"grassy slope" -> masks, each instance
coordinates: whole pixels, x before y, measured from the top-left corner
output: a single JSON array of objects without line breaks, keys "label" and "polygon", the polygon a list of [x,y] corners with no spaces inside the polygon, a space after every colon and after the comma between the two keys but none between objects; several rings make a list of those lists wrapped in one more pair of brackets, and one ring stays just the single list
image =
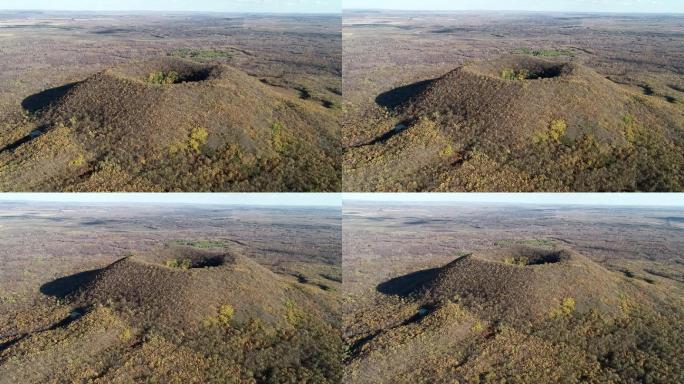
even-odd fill
[{"label": "grassy slope", "polygon": [[[88,191],[135,190],[236,191],[308,191],[312,190],[331,191],[340,189],[340,170],[337,111],[314,101],[304,100],[276,91],[241,72],[228,66],[199,64],[181,59],[165,58],[154,61],[135,63],[97,74],[78,84],[55,103],[15,127],[13,137],[20,138],[40,126],[45,134],[18,147],[0,154],[0,188],[6,190],[65,190]],[[202,81],[162,85],[146,83],[149,73],[175,71],[182,80],[200,76]]]},{"label": "grassy slope", "polygon": [[[24,314],[24,320],[16,324],[29,334],[24,338],[8,337],[16,343],[4,345],[0,353],[0,381],[36,383],[57,380],[104,382],[127,382],[134,378],[148,382],[228,383],[257,382],[339,382],[341,372],[339,351],[341,342],[334,315],[328,313],[317,303],[316,294],[281,279],[257,264],[241,256],[228,256],[220,267],[181,269],[161,265],[167,258],[189,257],[195,261],[224,253],[212,250],[173,247],[122,260],[98,272],[89,283],[82,285],[63,301],[45,305],[48,317],[38,310]],[[41,331],[35,325],[66,318],[73,308],[85,308],[84,315],[68,323]],[[35,365],[40,369],[25,369],[29,365]],[[227,304],[233,310],[225,311]]]},{"label": "grassy slope", "polygon": [[[397,383],[459,382],[474,383],[545,383],[568,382],[612,383],[635,382],[669,383],[682,381],[681,356],[684,337],[684,304],[681,299],[681,287],[667,286],[627,278],[606,270],[578,255],[573,256],[564,268],[561,263],[544,265],[522,266],[506,263],[498,250],[475,257],[466,256],[444,267],[407,296],[386,296],[371,313],[355,313],[350,321],[354,322],[357,336],[349,342],[346,377],[352,383],[390,382]],[[508,270],[510,277],[492,282],[491,275],[496,268]],[[427,315],[420,316],[419,307],[427,309]]]},{"label": "grassy slope", "polygon": [[354,138],[344,156],[344,185],[348,190],[419,191],[655,191],[676,191],[682,188],[684,113],[681,104],[674,104],[640,95],[618,85],[579,65],[567,64],[568,72],[552,78],[521,80],[508,80],[500,77],[505,69],[528,68],[533,74],[539,65],[563,65],[563,61],[552,61],[515,55],[488,62],[469,64],[431,82],[411,98],[397,94],[403,102],[377,121],[369,121],[367,129],[355,129],[356,132],[377,132],[378,125],[388,130],[402,122],[410,126],[406,130],[385,140],[369,145],[353,146],[368,143],[374,136]]}]

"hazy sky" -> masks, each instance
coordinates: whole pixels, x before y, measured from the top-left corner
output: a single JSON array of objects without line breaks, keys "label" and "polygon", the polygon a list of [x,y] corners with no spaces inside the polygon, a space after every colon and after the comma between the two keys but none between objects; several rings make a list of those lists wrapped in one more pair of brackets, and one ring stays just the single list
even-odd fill
[{"label": "hazy sky", "polygon": [[539,11],[566,11],[589,12],[651,12],[684,13],[684,0],[517,0],[513,1],[509,0],[343,0],[344,9],[393,9],[416,10],[516,10]]},{"label": "hazy sky", "polygon": [[134,10],[175,11],[242,12],[267,12],[290,13],[339,13],[341,9],[341,0],[20,0],[0,0],[0,9],[28,9],[61,10],[129,11]]},{"label": "hazy sky", "polygon": [[75,202],[118,203],[179,203],[202,204],[233,204],[283,206],[341,206],[341,194],[325,193],[199,193],[61,193],[0,193],[0,201],[42,201]]},{"label": "hazy sky", "polygon": [[679,206],[684,207],[684,194],[650,193],[563,193],[559,194],[549,193],[426,193],[377,193],[373,194],[355,193],[346,193],[342,195],[344,201],[360,200],[365,201],[410,202],[428,201],[433,202],[467,202],[490,203],[539,204],[563,205],[570,204],[637,206]]}]

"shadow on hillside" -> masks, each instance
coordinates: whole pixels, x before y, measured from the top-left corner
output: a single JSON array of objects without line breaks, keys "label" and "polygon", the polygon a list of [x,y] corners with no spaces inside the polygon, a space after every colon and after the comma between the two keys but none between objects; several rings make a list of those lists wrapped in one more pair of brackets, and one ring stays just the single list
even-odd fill
[{"label": "shadow on hillside", "polygon": [[379,143],[383,143],[395,136],[401,133],[410,127],[410,122],[405,121],[400,123],[393,128],[376,137],[364,142],[360,142],[353,145],[352,144],[352,148],[356,148],[366,146],[374,145]]},{"label": "shadow on hillside", "polygon": [[431,269],[423,270],[395,278],[382,283],[377,286],[377,291],[387,295],[395,295],[405,297],[417,291],[421,288],[428,282],[434,279],[440,271],[440,268],[433,268]]},{"label": "shadow on hillside", "polygon": [[418,94],[425,90],[434,80],[424,80],[416,83],[396,88],[378,95],[375,100],[377,104],[383,107],[394,109],[411,99],[413,96]]},{"label": "shadow on hillside", "polygon": [[60,298],[64,298],[77,291],[82,286],[92,281],[100,270],[101,269],[92,270],[78,273],[73,275],[62,277],[47,283],[41,286],[40,292],[46,295]]},{"label": "shadow on hillside", "polygon": [[35,135],[33,132],[9,144],[4,147],[0,148],[0,153],[2,153],[8,151],[12,151],[24,144],[27,143],[32,140],[38,136],[42,134],[42,132],[38,131],[33,131],[37,133]]},{"label": "shadow on hillside", "polygon": [[0,339],[12,338],[6,342],[0,344],[0,353],[28,337],[32,334],[54,330],[60,328],[64,328],[84,315],[90,310],[86,307],[80,307],[73,310],[63,319],[52,324],[32,330],[28,332],[0,335]]},{"label": "shadow on hillside", "polygon": [[65,85],[58,87],[45,90],[27,97],[21,103],[22,107],[30,113],[34,113],[43,109],[66,94],[66,93],[78,83],[70,83]]}]

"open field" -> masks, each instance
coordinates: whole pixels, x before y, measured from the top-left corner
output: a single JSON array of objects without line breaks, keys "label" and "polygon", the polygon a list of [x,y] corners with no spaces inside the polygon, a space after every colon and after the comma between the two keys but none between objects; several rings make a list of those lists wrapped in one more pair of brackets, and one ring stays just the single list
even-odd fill
[{"label": "open field", "polygon": [[551,14],[546,13],[345,11],[343,19],[344,119],[344,190],[360,191],[679,191],[683,189],[684,105],[684,56],[680,48],[684,43],[684,19],[681,15]]},{"label": "open field", "polygon": [[341,40],[339,16],[148,13],[8,12],[0,13],[0,168],[0,190],[155,191],[265,191],[340,190]]},{"label": "open field", "polygon": [[682,236],[684,211],[674,208],[625,208],[617,207],[454,204],[345,202],[343,213],[343,274],[344,282],[343,335],[346,344],[345,381],[351,383],[577,383],[670,383],[682,381],[682,344],[684,340],[684,269]]},{"label": "open field", "polygon": [[201,205],[124,205],[3,202],[0,206],[0,325],[0,383],[39,383],[56,381],[125,382],[129,381],[202,383],[211,382],[339,382],[341,377],[340,352],[341,226],[339,209],[267,208]]}]

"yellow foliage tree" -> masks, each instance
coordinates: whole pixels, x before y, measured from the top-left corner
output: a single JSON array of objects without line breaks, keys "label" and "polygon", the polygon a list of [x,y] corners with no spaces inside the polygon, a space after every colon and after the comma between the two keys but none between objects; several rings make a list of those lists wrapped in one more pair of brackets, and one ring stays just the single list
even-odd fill
[{"label": "yellow foliage tree", "polygon": [[567,128],[567,123],[563,119],[552,120],[550,127],[549,135],[551,140],[556,142],[560,142],[561,138],[565,135]]},{"label": "yellow foliage tree", "polygon": [[199,154],[201,145],[206,143],[208,137],[208,133],[206,129],[201,127],[196,127],[192,129],[188,143],[188,147]]},{"label": "yellow foliage tree", "polygon": [[232,319],[234,315],[234,309],[231,305],[227,304],[225,304],[220,307],[218,319],[220,323],[224,325],[228,325]]}]

